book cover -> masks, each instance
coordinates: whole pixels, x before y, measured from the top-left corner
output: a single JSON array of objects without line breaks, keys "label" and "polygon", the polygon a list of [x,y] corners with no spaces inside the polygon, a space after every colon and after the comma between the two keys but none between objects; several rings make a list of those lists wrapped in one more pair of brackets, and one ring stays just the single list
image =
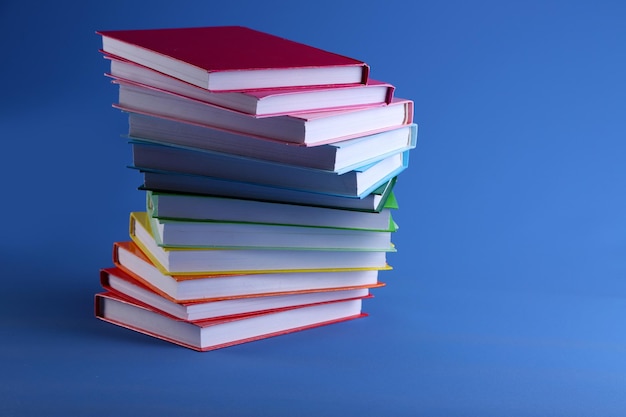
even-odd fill
[{"label": "book cover", "polygon": [[101,320],[192,349],[200,351],[212,350],[325,325],[366,316],[361,312],[362,300],[358,299],[330,302],[266,313],[252,314],[224,319],[212,319],[195,322],[178,319],[154,309],[142,303],[130,301],[113,293],[100,293],[95,296],[95,316]]},{"label": "book cover", "polygon": [[[173,302],[202,302],[265,296],[272,296],[368,288],[376,288],[385,285],[378,280],[378,270],[347,270],[337,271],[266,273],[257,270],[242,274],[167,275],[158,269],[150,259],[132,240],[127,242],[115,242],[113,246],[113,262],[116,267],[116,275],[127,274],[156,293]],[[389,265],[382,270],[390,270]]]},{"label": "book cover", "polygon": [[95,32],[102,36],[104,52],[141,64],[198,86],[215,91],[230,91],[294,86],[348,84],[363,84],[367,82],[370,68],[362,61],[277,36],[241,26],[217,26],[209,27],[147,29],[137,30],[104,30]]}]

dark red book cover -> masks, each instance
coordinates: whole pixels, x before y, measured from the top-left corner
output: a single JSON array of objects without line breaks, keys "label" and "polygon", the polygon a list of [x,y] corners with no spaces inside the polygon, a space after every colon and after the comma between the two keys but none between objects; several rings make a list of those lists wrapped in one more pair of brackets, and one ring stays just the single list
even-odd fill
[{"label": "dark red book cover", "polygon": [[[97,31],[97,34],[138,48],[140,53],[146,52],[169,58],[210,73],[216,72],[254,70],[341,67],[361,67],[361,78],[354,83],[367,83],[369,72],[368,65],[359,60],[284,38],[241,26],[217,26],[210,27],[173,28],[132,30]],[[115,53],[107,49],[105,42],[103,49],[108,53]]]}]

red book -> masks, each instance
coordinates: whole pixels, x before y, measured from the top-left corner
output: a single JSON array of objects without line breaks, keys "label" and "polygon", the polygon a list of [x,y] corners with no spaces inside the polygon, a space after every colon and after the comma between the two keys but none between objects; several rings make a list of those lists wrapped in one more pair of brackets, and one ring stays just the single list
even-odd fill
[{"label": "red book", "polygon": [[95,296],[95,314],[97,318],[117,325],[199,351],[207,351],[320,326],[365,316],[361,311],[362,299],[355,299],[324,303],[284,310],[233,317],[225,319],[215,319],[196,322],[181,320],[153,309],[142,303],[131,301],[112,293],[102,293]]},{"label": "red book", "polygon": [[303,86],[361,84],[368,83],[369,66],[361,61],[297,42],[248,28],[236,26],[218,27],[203,27],[136,30],[98,31],[103,40],[103,51],[137,63],[212,91],[242,91],[254,89]]},{"label": "red book", "polygon": [[[140,281],[134,278],[119,268],[107,268],[100,271],[100,281],[103,288],[108,291],[134,302],[142,303],[152,308],[180,319],[193,322],[204,320],[270,312],[327,302],[361,298],[371,298],[368,288],[337,289],[328,291],[293,293],[283,293],[268,295],[250,296],[189,302],[175,302],[158,294]],[[256,278],[262,281],[263,275]]]}]

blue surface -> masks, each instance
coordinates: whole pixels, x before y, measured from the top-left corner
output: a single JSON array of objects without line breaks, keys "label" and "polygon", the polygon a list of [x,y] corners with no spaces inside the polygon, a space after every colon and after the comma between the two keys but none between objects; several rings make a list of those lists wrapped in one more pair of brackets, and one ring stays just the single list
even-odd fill
[{"label": "blue surface", "polygon": [[[0,167],[2,177],[0,270],[4,283],[0,296],[0,416],[150,415],[221,416],[623,416],[626,412],[626,232],[625,156],[626,65],[626,8],[623,2],[423,2],[419,1],[349,2],[323,0],[305,4],[296,1],[180,2],[151,1],[49,2],[3,1],[0,7],[1,78]],[[128,212],[142,209],[144,194],[136,190],[140,177],[126,168],[131,152],[121,135],[127,130],[126,119],[109,105],[116,100],[116,90],[103,75],[108,65],[100,56],[98,29],[242,24],[366,60],[372,67],[372,77],[396,84],[397,95],[415,100],[415,120],[420,124],[419,143],[397,185],[399,231],[394,238],[399,251],[389,257],[395,269],[381,276],[389,284],[364,305],[369,318],[201,354],[100,322],[93,317],[92,295],[99,290],[98,268],[110,266],[112,241],[127,239]]]}]

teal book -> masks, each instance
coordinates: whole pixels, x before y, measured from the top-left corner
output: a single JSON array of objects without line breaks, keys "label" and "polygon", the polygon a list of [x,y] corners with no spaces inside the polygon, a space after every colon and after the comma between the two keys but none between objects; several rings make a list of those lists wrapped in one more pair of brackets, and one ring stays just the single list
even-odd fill
[{"label": "teal book", "polygon": [[321,170],[297,167],[206,151],[197,151],[145,142],[131,141],[133,156],[133,168],[146,172],[166,172],[214,178],[236,182],[318,193],[360,198],[368,194],[390,179],[398,175],[407,168],[409,160],[409,151],[395,154],[378,161],[342,174]]},{"label": "teal book", "polygon": [[[152,218],[164,219],[228,222],[251,223],[323,227],[384,231],[393,229],[392,208],[384,208],[379,212],[372,212],[338,209],[283,203],[278,203],[214,196],[206,196],[187,194],[164,193],[155,191],[146,191],[146,210]],[[396,207],[392,192],[388,200],[392,207]]]},{"label": "teal book", "polygon": [[391,235],[396,229],[394,223],[386,230],[363,230],[343,228],[288,225],[281,225],[243,222],[198,221],[163,219],[149,217],[150,225],[157,245],[164,247],[213,248],[229,249],[246,248],[258,248],[288,250],[300,249],[305,250],[343,250],[388,251],[392,250]]},{"label": "teal book", "polygon": [[184,194],[217,196],[259,201],[284,203],[341,209],[374,212],[379,212],[384,208],[390,208],[390,198],[396,181],[395,177],[383,183],[369,194],[360,198],[340,196],[274,187],[248,183],[238,182],[203,176],[174,173],[165,171],[146,170],[142,172],[143,182],[138,189],[179,194]]}]

